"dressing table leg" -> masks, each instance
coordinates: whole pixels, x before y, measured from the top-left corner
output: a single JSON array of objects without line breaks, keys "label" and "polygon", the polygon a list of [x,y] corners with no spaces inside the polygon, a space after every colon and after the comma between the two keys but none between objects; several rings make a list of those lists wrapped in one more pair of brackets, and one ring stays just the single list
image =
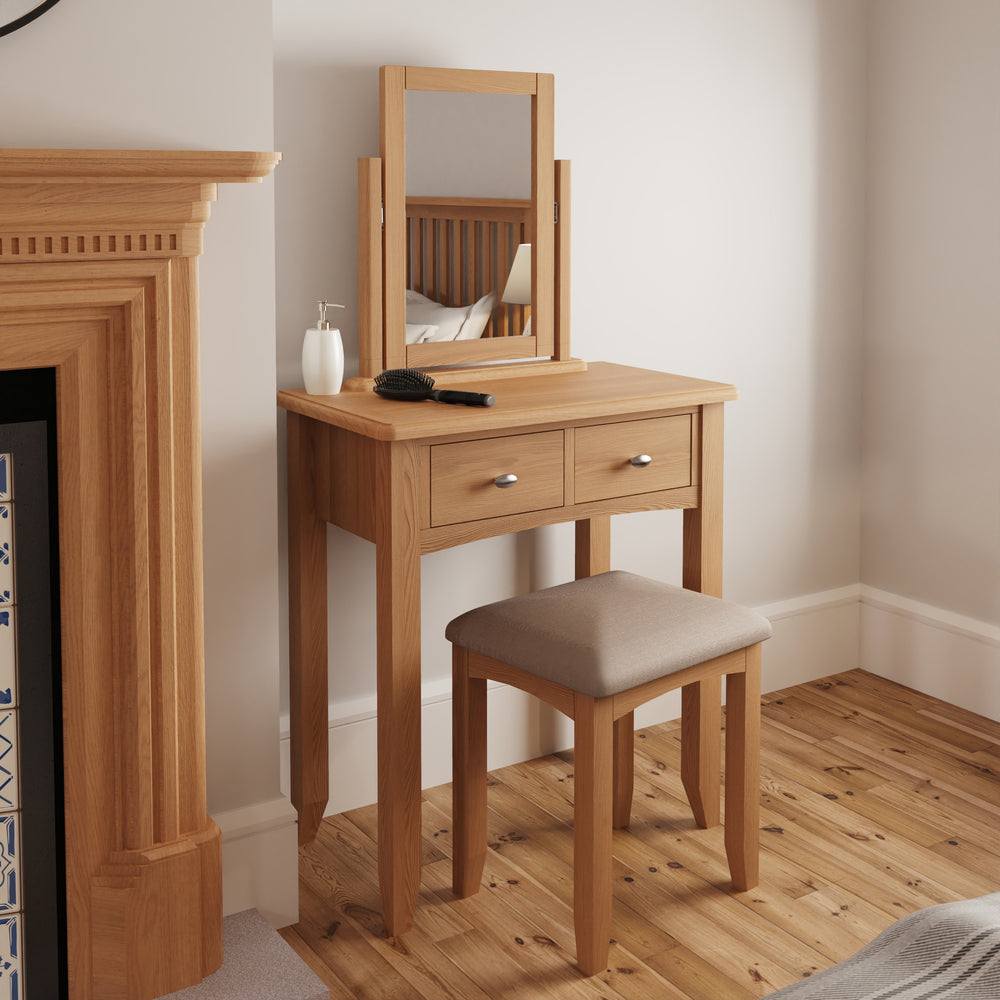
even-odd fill
[{"label": "dressing table leg", "polygon": [[414,514],[418,508],[418,452],[413,442],[376,442],[375,449],[376,596],[377,616],[378,863],[384,922],[389,936],[403,935],[412,925],[420,879],[421,839],[421,770],[420,737],[421,688],[420,665],[420,537]]},{"label": "dressing table leg", "polygon": [[586,519],[575,521],[575,578],[579,579],[609,571],[611,558],[610,525],[610,514]]},{"label": "dressing table leg", "polygon": [[298,813],[298,834],[300,846],[313,842],[328,800],[327,548],[325,520],[319,515],[324,505],[322,474],[329,466],[326,456],[321,456],[321,442],[326,440],[326,426],[291,412],[287,416],[289,622],[290,668],[290,748],[291,800]]},{"label": "dressing table leg", "polygon": [[[696,443],[701,486],[699,507],[684,510],[683,535],[683,587],[718,597],[722,596],[723,403],[712,403],[701,406],[699,439]],[[715,677],[682,688],[682,781],[696,821],[703,828],[717,825],[720,819],[721,729],[721,678]]]}]

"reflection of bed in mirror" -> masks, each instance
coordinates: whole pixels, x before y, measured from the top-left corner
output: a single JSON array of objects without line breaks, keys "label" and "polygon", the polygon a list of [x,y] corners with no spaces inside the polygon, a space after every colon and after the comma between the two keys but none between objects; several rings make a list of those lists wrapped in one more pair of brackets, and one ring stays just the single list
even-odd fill
[{"label": "reflection of bed in mirror", "polygon": [[502,301],[503,294],[518,245],[530,242],[531,199],[414,197],[406,198],[406,344],[479,339],[522,335],[530,314],[530,305]]}]

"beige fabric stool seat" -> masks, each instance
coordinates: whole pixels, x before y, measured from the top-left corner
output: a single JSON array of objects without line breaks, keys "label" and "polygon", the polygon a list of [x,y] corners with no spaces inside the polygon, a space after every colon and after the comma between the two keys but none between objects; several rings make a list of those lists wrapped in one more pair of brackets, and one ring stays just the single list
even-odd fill
[{"label": "beige fabric stool seat", "polygon": [[720,682],[725,674],[727,687],[725,843],[734,887],[745,891],[758,883],[760,672],[760,644],[772,634],[768,620],[739,605],[617,570],[470,610],[447,625],[446,636],[453,645],[453,759],[454,891],[460,898],[478,891],[486,856],[486,680],[499,680],[539,697],[574,719],[574,913],[578,965],[588,976],[606,968],[611,924],[611,828],[628,826],[632,795],[634,708],[678,686],[683,689],[682,777],[698,823],[704,827],[718,822]]}]

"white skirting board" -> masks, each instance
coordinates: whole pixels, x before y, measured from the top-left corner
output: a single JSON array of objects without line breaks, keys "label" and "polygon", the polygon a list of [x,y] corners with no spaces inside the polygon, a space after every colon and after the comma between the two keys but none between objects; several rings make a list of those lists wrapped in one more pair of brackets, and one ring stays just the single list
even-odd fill
[{"label": "white skirting board", "polygon": [[298,844],[297,815],[286,795],[237,809],[211,814],[222,834],[223,913],[229,915],[255,908],[276,929],[298,922]]},{"label": "white skirting board", "polygon": [[859,665],[869,671],[1000,722],[1000,627],[866,586],[861,588],[861,636]]},{"label": "white skirting board", "polygon": [[[854,585],[755,609],[773,621],[775,635],[764,645],[763,686],[766,692],[858,667],[858,621],[860,586]],[[331,703],[329,718],[330,795],[327,815],[370,804],[377,799],[376,746],[376,709],[374,696],[347,703]],[[489,767],[493,769],[573,746],[572,723],[554,709],[513,688],[495,684],[490,689],[488,705]],[[451,781],[451,702],[449,681],[438,681],[423,685],[422,718],[422,786],[430,787]],[[644,705],[636,713],[637,728],[680,717],[680,695],[676,691]],[[287,794],[289,786],[288,716],[281,721],[281,757],[282,791]]]}]

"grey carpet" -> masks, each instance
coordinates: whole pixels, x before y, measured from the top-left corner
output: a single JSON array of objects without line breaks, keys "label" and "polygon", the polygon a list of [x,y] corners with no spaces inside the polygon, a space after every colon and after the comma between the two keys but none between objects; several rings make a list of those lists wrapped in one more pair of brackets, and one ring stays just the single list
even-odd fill
[{"label": "grey carpet", "polygon": [[1000,892],[983,897],[929,907],[902,918],[852,957],[827,970],[769,995],[768,1000],[932,1000],[1000,1000]]},{"label": "grey carpet", "polygon": [[164,996],[161,1000],[330,1000],[329,990],[257,910],[251,909],[224,918],[223,924],[224,942],[224,959],[222,967],[199,984]]}]

